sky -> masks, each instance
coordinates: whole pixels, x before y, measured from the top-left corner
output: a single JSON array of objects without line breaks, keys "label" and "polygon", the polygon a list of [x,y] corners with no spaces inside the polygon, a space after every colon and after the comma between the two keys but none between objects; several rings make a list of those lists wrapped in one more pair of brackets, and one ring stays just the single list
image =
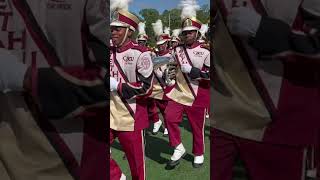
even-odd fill
[{"label": "sky", "polygon": [[[129,6],[129,10],[137,14],[138,14],[141,9],[150,8],[156,9],[161,13],[165,10],[167,9],[168,10],[175,8],[177,8],[178,4],[179,4],[180,0],[132,0],[132,1]],[[200,6],[205,4],[209,4],[210,2],[210,0],[197,0],[197,1]]]}]

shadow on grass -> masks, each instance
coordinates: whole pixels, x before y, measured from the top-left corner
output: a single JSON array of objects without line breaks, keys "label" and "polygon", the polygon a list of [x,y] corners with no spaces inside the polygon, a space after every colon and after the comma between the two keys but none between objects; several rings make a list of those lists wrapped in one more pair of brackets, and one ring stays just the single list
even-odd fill
[{"label": "shadow on grass", "polygon": [[[168,162],[170,160],[167,158],[162,157],[164,153],[170,156],[173,154],[173,149],[169,144],[168,140],[152,135],[146,134],[145,139],[146,137],[146,157],[160,164],[164,164]],[[191,154],[187,154],[184,158],[185,160],[193,162],[193,157]]]},{"label": "shadow on grass", "polygon": [[[164,158],[162,154],[166,154],[170,156],[173,154],[173,149],[169,144],[168,140],[158,137],[155,135],[151,135],[148,133],[146,133],[145,138],[145,152],[146,157],[160,164],[166,164],[169,160],[168,158]],[[122,151],[122,149],[121,145],[118,141],[114,141],[112,145],[112,147],[118,150]],[[184,159],[191,162],[193,161],[193,157],[192,155],[188,153],[183,159]]]}]

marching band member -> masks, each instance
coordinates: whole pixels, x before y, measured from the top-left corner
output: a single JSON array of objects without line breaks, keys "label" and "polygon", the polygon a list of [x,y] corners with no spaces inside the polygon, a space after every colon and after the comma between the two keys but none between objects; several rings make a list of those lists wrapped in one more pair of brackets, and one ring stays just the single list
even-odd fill
[{"label": "marching band member", "polygon": [[173,49],[178,46],[181,41],[181,38],[180,40],[179,36],[181,32],[181,29],[175,29],[172,31],[171,40],[171,49]]},{"label": "marching band member", "polygon": [[111,7],[114,12],[110,26],[111,26],[111,36],[114,47],[111,48],[110,53],[110,124],[110,143],[111,145],[117,136],[124,151],[130,167],[132,178],[134,180],[145,180],[144,138],[143,135],[143,129],[147,128],[149,124],[148,120],[147,105],[147,99],[146,97],[150,92],[152,88],[153,74],[153,66],[150,53],[147,48],[134,43],[131,39],[134,32],[138,27],[139,19],[128,11],[128,6],[127,1],[113,0],[115,1],[111,1]]},{"label": "marching band member", "polygon": [[178,69],[176,76],[176,83],[173,89],[165,95],[173,100],[169,101],[165,112],[167,123],[166,125],[168,129],[170,145],[175,148],[170,160],[167,165],[170,167],[174,167],[179,164],[180,160],[187,153],[182,143],[179,126],[182,120],[183,113],[186,113],[187,116],[192,129],[193,139],[193,152],[194,156],[193,167],[196,168],[201,167],[204,161],[204,134],[205,114],[205,110],[210,101],[209,75],[210,61],[210,52],[201,45],[198,41],[200,35],[199,30],[201,27],[201,23],[196,18],[196,11],[199,7],[195,1],[182,0],[180,5],[182,8],[182,12],[181,16],[182,20],[182,28],[183,42],[184,44],[179,46],[174,49],[174,53],[176,54],[177,62],[181,69]]},{"label": "marching band member", "polygon": [[[165,28],[165,31],[163,31],[163,25],[161,20],[157,20],[157,22],[152,24],[157,40],[156,44],[159,51],[157,52],[157,56],[160,57],[171,57],[168,44],[170,40],[169,32],[170,30],[169,28]],[[159,118],[156,108],[157,107],[158,107],[164,119],[164,121],[166,121],[165,110],[168,102],[164,94],[161,96],[156,96],[154,97],[154,101],[155,105],[153,111],[156,116],[154,116],[154,117],[159,120],[155,123],[154,122],[153,134],[156,134],[163,123],[162,122]],[[164,73],[164,72],[167,67],[168,66],[164,65],[157,69],[155,71],[156,78],[163,91],[165,91],[167,84],[162,80]],[[165,128],[164,131],[164,136],[167,136],[168,134],[167,128]]]}]

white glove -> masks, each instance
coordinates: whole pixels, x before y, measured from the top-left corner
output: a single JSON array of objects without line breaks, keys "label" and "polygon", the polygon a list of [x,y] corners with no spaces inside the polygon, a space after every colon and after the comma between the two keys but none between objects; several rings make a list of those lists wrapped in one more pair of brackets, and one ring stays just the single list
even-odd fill
[{"label": "white glove", "polygon": [[260,15],[254,10],[247,7],[236,7],[232,8],[231,13],[227,18],[227,25],[229,29],[232,34],[242,36],[246,36],[246,37],[250,36],[254,37],[255,36],[260,24],[261,19],[261,15]]},{"label": "white glove", "polygon": [[28,66],[19,61],[17,57],[11,54],[8,50],[4,49],[0,49],[0,91],[4,93],[12,90],[13,91],[22,91],[23,89],[23,83],[26,71],[27,71],[28,67]]},{"label": "white glove", "polygon": [[118,85],[119,83],[114,77],[110,77],[110,91],[113,91],[117,90]]},{"label": "white glove", "polygon": [[192,68],[192,66],[188,64],[182,64],[181,67],[181,71],[184,73],[190,73]]},{"label": "white glove", "polygon": [[302,4],[302,8],[308,12],[312,14],[320,17],[320,1],[318,0],[304,0]]},{"label": "white glove", "polygon": [[160,69],[156,69],[155,72],[155,73],[158,78],[162,78],[163,74],[163,73]]}]

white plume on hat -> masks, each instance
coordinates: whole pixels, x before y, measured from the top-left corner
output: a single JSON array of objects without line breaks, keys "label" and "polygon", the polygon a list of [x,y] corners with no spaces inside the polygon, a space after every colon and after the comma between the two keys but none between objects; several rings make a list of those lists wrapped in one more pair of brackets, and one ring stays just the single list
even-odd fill
[{"label": "white plume on hat", "polygon": [[128,9],[129,3],[133,0],[110,0],[110,6],[111,12],[115,11],[116,10],[123,10],[128,11]]},{"label": "white plume on hat", "polygon": [[169,35],[170,37],[170,28],[169,27],[165,27],[164,32],[164,33]]},{"label": "white plume on hat", "polygon": [[180,7],[182,10],[181,15],[181,19],[189,18],[194,17],[196,17],[196,11],[200,9],[200,7],[197,3],[196,0],[181,0],[180,4],[177,6]]},{"label": "white plume on hat", "polygon": [[153,30],[156,36],[161,36],[159,35],[163,34],[163,25],[161,20],[159,19],[154,23],[152,23],[153,29]]},{"label": "white plume on hat", "polygon": [[172,36],[175,37],[179,37],[180,32],[181,34],[181,29],[174,29],[172,32]]},{"label": "white plume on hat", "polygon": [[145,24],[146,23],[140,22],[138,25],[139,34],[146,34],[145,29]]},{"label": "white plume on hat", "polygon": [[201,29],[199,30],[202,36],[206,35],[204,34],[208,32],[208,25],[206,24],[202,24]]}]

